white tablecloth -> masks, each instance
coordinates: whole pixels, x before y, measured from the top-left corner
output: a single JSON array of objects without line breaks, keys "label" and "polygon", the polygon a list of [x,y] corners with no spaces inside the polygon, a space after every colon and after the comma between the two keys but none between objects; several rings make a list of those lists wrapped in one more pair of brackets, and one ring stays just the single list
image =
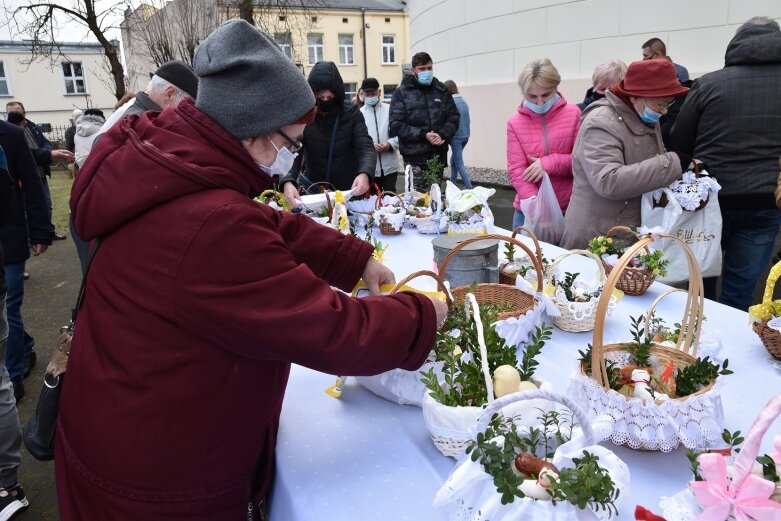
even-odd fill
[{"label": "white tablecloth", "polygon": [[[387,403],[349,378],[341,399],[333,399],[323,390],[334,383],[334,377],[294,365],[283,405],[277,448],[277,472],[271,500],[271,521],[316,520],[446,520],[446,512],[432,507],[433,496],[454,467],[455,460],[441,455],[432,444],[419,407]],[[757,414],[773,394],[781,392],[781,373],[749,326],[747,314],[707,300],[705,327],[720,335],[724,351],[735,374],[723,378],[722,397],[727,429],[746,432]],[[622,492],[624,499],[618,520],[633,520],[635,505],[640,504],[660,514],[659,497],[673,494],[684,488],[691,475],[683,447],[670,453],[634,451],[603,442],[631,467],[631,490]],[[578,351],[592,341],[591,333],[567,333],[554,328],[554,335],[540,354],[538,375],[552,382],[558,391],[564,392],[577,365]],[[414,271],[433,268],[433,250],[430,243],[433,237],[405,229],[400,237],[377,236],[389,246],[385,260],[398,279]],[[625,297],[605,324],[605,343],[630,340],[628,316],[639,316],[667,287],[656,282],[643,297]],[[667,297],[656,311],[671,324],[681,320],[685,294]],[[597,265],[582,256],[565,260],[566,271],[594,272]],[[781,430],[779,421],[764,439],[763,451],[771,450],[772,434]],[[549,260],[564,251],[555,246],[542,246]],[[417,287],[428,287],[424,278]]]}]

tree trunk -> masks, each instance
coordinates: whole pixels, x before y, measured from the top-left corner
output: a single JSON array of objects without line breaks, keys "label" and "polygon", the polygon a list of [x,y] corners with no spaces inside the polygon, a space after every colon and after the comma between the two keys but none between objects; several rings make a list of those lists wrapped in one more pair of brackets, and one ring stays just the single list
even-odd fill
[{"label": "tree trunk", "polygon": [[255,27],[254,12],[254,8],[252,0],[238,0],[239,13],[239,17],[247,22]]}]

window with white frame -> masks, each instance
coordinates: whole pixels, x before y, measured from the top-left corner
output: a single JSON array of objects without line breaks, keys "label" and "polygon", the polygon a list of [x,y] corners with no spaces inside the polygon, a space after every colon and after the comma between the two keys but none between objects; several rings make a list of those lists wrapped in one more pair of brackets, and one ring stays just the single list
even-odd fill
[{"label": "window with white frame", "polygon": [[292,41],[291,34],[288,32],[284,33],[275,33],[274,38],[275,42],[278,44],[285,54],[287,56],[292,59]]},{"label": "window with white frame", "polygon": [[6,74],[5,67],[5,62],[0,59],[0,96],[11,96],[10,85]]},{"label": "window with white frame", "polygon": [[324,60],[323,34],[309,34],[307,37],[309,65],[313,65],[318,62]]},{"label": "window with white frame", "polygon": [[62,68],[66,94],[86,94],[87,91],[82,62],[62,62]]},{"label": "window with white frame", "polygon": [[357,95],[357,84],[355,83],[345,83],[344,86],[345,94],[345,98],[346,100],[350,100]]},{"label": "window with white frame", "polygon": [[343,65],[354,65],[354,35],[340,34],[339,37],[339,63]]},{"label": "window with white frame", "polygon": [[395,35],[382,35],[382,64],[396,64],[395,41]]}]

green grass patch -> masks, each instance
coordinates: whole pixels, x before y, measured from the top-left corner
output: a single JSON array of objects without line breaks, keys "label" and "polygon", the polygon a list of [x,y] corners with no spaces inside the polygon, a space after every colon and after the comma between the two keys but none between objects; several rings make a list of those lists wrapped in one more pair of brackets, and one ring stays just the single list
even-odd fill
[{"label": "green grass patch", "polygon": [[52,169],[52,178],[48,181],[51,194],[53,211],[52,220],[58,233],[69,233],[69,202],[73,179],[71,179],[69,171],[62,169]]}]

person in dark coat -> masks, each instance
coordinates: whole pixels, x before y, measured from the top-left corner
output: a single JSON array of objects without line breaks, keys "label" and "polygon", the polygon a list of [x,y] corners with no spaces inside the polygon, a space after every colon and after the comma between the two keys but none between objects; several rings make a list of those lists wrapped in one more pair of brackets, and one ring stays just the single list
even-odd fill
[{"label": "person in dark coat", "polygon": [[317,114],[314,121],[306,126],[301,142],[303,146],[302,153],[296,158],[290,171],[282,180],[285,197],[292,206],[297,206],[299,180],[303,189],[316,182],[327,182],[339,190],[352,189],[352,196],[360,196],[367,192],[374,176],[376,164],[376,152],[359,107],[345,99],[344,83],[336,65],[332,62],[324,61],[314,65],[307,80],[315,96],[317,107]]},{"label": "person in dark coat", "polygon": [[[401,84],[394,92],[391,100],[389,130],[390,136],[399,138],[400,151],[405,163],[421,169],[426,169],[427,161],[438,155],[443,167],[447,164],[448,145],[459,128],[460,117],[458,109],[449,91],[433,74],[433,62],[429,53],[419,52],[412,57],[412,76],[405,76]],[[415,187],[418,191],[427,192],[430,188],[418,174],[415,178]]]},{"label": "person in dark coat", "polygon": [[622,60],[611,60],[598,64],[595,68],[592,74],[592,86],[587,91],[582,102],[577,104],[582,112],[591,104],[601,99],[605,99],[605,92],[609,89],[617,85],[623,79],[627,69],[627,65]]},{"label": "person in dark coat", "polygon": [[[680,150],[706,163],[708,172],[718,180],[722,187],[718,195],[723,220],[722,245],[724,252],[721,293],[718,297],[719,302],[745,311],[752,303],[752,293],[759,277],[770,259],[781,221],[781,210],[777,209],[774,195],[778,174],[778,161],[781,154],[781,97],[778,90],[781,81],[781,34],[778,23],[771,19],[755,18],[742,25],[727,46],[724,68],[698,78],[689,93],[672,130],[672,150]],[[716,295],[716,278],[705,279],[706,297],[714,299]]]},{"label": "person in dark coat", "polygon": [[[74,184],[71,199],[74,226],[84,239],[103,238],[87,273],[85,296],[75,327],[67,382],[62,390],[54,454],[60,520],[220,520],[257,519],[258,504],[270,490],[275,471],[275,449],[281,409],[292,362],[336,375],[371,375],[398,368],[418,370],[434,346],[437,326],[446,317],[447,305],[416,293],[379,296],[379,283],[392,283],[393,273],[371,257],[373,248],[360,238],[342,234],[307,217],[256,203],[252,198],[272,186],[274,173],[289,171],[295,143],[314,116],[315,98],[301,73],[270,36],[242,20],[228,20],[198,45],[193,66],[200,79],[197,101],[185,99],[175,108],[124,118],[97,142]],[[348,293],[362,277],[374,296],[354,299]]]},{"label": "person in dark coat", "polygon": [[0,229],[0,242],[4,251],[4,272],[8,287],[5,304],[9,323],[9,334],[6,348],[5,361],[18,401],[24,394],[23,377],[33,352],[33,338],[25,334],[21,309],[24,295],[24,268],[31,251],[36,255],[43,253],[51,243],[54,229],[48,214],[41,178],[22,129],[5,121],[0,121],[0,145],[6,153],[8,170],[14,184],[4,224]]}]

